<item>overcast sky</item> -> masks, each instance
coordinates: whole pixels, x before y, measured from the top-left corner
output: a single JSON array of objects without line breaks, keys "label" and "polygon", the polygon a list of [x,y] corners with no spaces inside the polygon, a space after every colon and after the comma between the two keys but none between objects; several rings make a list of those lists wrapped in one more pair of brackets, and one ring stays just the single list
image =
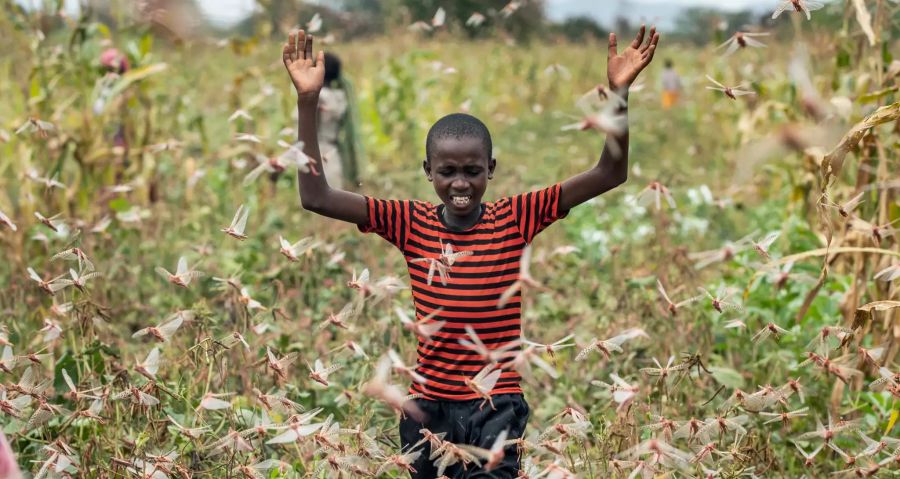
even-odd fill
[{"label": "overcast sky", "polygon": [[[199,0],[201,7],[208,18],[214,22],[223,26],[238,22],[254,8],[255,0]],[[609,9],[616,9],[621,0],[546,0],[547,10],[549,16],[554,19],[558,19],[575,14],[591,14],[594,10]],[[638,3],[642,5],[650,5],[654,4],[670,6],[674,5],[689,6],[707,6],[730,10],[736,10],[768,3],[778,5],[776,0],[635,0],[630,3]],[[605,18],[601,14],[600,18]]]}]

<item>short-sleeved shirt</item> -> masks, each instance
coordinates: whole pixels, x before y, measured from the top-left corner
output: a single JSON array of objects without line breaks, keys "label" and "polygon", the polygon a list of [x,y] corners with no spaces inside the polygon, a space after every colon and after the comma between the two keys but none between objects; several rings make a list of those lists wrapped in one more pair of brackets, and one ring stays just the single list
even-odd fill
[{"label": "short-sleeved shirt", "polygon": [[[431,400],[469,400],[479,398],[465,383],[465,379],[473,377],[488,364],[479,354],[462,346],[458,341],[467,337],[465,326],[470,325],[489,349],[497,349],[521,338],[521,296],[518,292],[501,308],[497,308],[501,295],[518,279],[522,252],[535,236],[556,220],[566,216],[567,211],[559,211],[560,183],[551,187],[482,204],[482,215],[474,226],[465,230],[453,230],[443,220],[443,204],[435,205],[429,202],[413,200],[382,200],[368,197],[368,224],[358,225],[361,232],[374,232],[394,245],[404,254],[407,263],[416,315],[420,319],[439,309],[432,321],[447,321],[428,343],[418,338],[418,358],[416,371],[427,380],[424,384],[412,383],[410,392]],[[471,255],[461,257],[450,267],[446,286],[435,273],[431,285],[427,284],[429,262],[411,262],[417,258],[440,258],[442,243],[452,245],[454,251],[472,251]],[[521,393],[520,376],[514,369],[506,367],[491,394]]]}]

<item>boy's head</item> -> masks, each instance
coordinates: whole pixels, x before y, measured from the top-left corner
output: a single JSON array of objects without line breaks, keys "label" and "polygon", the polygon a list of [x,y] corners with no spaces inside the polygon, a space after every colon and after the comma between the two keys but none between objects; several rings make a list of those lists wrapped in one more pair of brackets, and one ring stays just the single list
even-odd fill
[{"label": "boy's head", "polygon": [[479,119],[467,114],[458,113],[448,115],[438,120],[429,130],[426,141],[426,158],[423,163],[423,168],[429,181],[433,181],[435,191],[449,212],[457,216],[464,216],[478,208],[487,186],[488,179],[492,177],[497,162],[492,156],[492,146],[490,134],[486,126]]},{"label": "boy's head", "polygon": [[325,51],[325,68],[324,85],[330,85],[341,77],[341,61],[337,55]]},{"label": "boy's head", "polygon": [[665,58],[664,64],[665,68],[672,68],[673,66],[674,65],[672,60],[667,58],[666,60]]}]

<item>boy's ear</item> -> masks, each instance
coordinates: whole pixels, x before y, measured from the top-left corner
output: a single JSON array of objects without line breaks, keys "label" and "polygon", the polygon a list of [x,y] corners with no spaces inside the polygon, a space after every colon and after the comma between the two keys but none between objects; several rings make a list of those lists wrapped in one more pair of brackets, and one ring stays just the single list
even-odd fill
[{"label": "boy's ear", "polygon": [[422,166],[428,180],[428,181],[432,181],[433,179],[431,173],[431,167],[430,163],[427,158],[423,161]]},{"label": "boy's ear", "polygon": [[492,179],[496,166],[496,159],[494,158],[490,158],[488,164],[488,179]]}]

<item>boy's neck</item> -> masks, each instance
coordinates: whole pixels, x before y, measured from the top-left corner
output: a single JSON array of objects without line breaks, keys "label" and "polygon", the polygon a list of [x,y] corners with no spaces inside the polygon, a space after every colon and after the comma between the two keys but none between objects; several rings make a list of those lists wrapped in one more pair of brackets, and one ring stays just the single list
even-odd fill
[{"label": "boy's neck", "polygon": [[474,209],[466,215],[461,217],[449,213],[445,205],[442,209],[442,216],[446,224],[454,229],[464,230],[472,227],[477,223],[481,216],[483,206],[479,203],[478,208]]}]

